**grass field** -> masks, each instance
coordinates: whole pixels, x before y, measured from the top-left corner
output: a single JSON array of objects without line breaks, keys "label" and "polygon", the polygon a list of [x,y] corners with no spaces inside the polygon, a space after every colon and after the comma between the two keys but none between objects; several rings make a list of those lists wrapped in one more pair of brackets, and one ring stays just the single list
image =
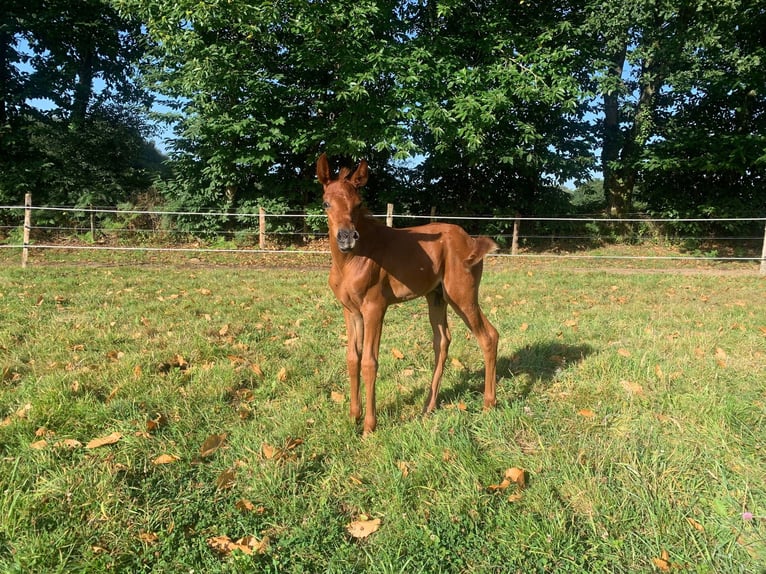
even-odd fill
[{"label": "grass field", "polygon": [[764,572],[766,557],[766,280],[750,275],[573,272],[555,267],[489,262],[481,294],[484,309],[501,334],[497,410],[481,412],[482,354],[452,314],[453,344],[437,413],[420,417],[432,360],[426,304],[421,300],[389,310],[381,348],[378,432],[364,440],[349,418],[342,313],[326,285],[326,270],[197,265],[180,255],[174,265],[39,265],[23,270],[5,260],[0,281],[0,572]]}]

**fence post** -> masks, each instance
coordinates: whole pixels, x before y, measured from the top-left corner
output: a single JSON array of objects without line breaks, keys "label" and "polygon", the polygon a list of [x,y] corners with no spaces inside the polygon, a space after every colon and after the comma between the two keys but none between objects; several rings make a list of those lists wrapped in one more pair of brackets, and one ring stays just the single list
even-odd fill
[{"label": "fence post", "polygon": [[25,205],[23,231],[23,243],[21,264],[22,268],[26,268],[27,266],[29,251],[29,246],[31,225],[32,209],[32,196],[30,192],[25,195]]},{"label": "fence post", "polygon": [[430,217],[430,221],[431,223],[435,222],[436,216],[436,206],[432,206],[431,208]]},{"label": "fence post", "polygon": [[89,206],[90,210],[90,225],[91,237],[91,241],[94,242],[96,241],[95,215],[92,204]]},{"label": "fence post", "polygon": [[517,212],[515,216],[512,239],[511,254],[513,256],[517,255],[518,251],[518,242],[520,226],[520,214]]},{"label": "fence post", "polygon": [[393,227],[393,214],[394,206],[392,203],[388,203],[387,206],[386,225],[389,227]]},{"label": "fence post", "polygon": [[766,276],[766,224],[764,227],[764,237],[761,256],[760,271],[760,276]]},{"label": "fence post", "polygon": [[264,250],[266,246],[266,221],[265,212],[263,208],[259,206],[259,249]]}]

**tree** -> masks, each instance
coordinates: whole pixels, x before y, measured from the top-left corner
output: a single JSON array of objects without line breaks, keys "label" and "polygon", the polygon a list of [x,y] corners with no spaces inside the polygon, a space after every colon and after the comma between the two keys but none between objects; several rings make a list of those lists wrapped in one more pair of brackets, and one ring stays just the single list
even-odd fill
[{"label": "tree", "polygon": [[467,2],[426,2],[410,4],[411,38],[409,72],[401,82],[411,92],[406,99],[414,111],[413,134],[425,159],[421,168],[422,185],[429,190],[429,201],[453,210],[476,213],[553,210],[559,184],[569,179],[584,177],[592,163],[580,87],[584,61],[570,40],[581,13],[572,2],[527,2],[515,3],[487,0]]},{"label": "tree", "polygon": [[[2,117],[2,174],[0,178],[0,197],[7,201],[19,202],[25,191],[35,191],[37,203],[87,204],[92,203],[115,203],[150,185],[151,177],[139,158],[147,153],[144,138],[148,131],[145,115],[150,99],[146,91],[135,83],[134,67],[142,51],[140,44],[140,25],[137,21],[121,18],[114,9],[100,0],[88,0],[74,3],[62,0],[24,2],[7,4],[0,32],[0,74],[9,81],[4,83],[0,113]],[[28,104],[31,99],[47,101],[49,109],[42,110]]]},{"label": "tree", "polygon": [[[660,191],[658,173],[685,155],[670,158],[683,147],[691,152],[720,135],[740,133],[737,149],[742,152],[743,146],[751,148],[750,153],[739,153],[739,169],[741,173],[753,167],[757,158],[752,152],[762,142],[763,126],[759,124],[762,115],[764,74],[763,61],[763,1],[735,0],[724,3],[707,0],[686,0],[680,3],[661,0],[628,0],[608,3],[591,3],[588,7],[588,18],[581,30],[585,35],[584,46],[590,38],[596,42],[586,49],[593,56],[591,68],[593,90],[600,95],[599,111],[602,146],[601,158],[605,190],[611,214],[622,215],[631,209],[636,185],[643,181],[642,192],[656,198],[669,190]],[[718,145],[718,157],[707,156],[707,173],[728,171],[727,147]],[[738,117],[732,122],[723,118],[731,113]]]}]

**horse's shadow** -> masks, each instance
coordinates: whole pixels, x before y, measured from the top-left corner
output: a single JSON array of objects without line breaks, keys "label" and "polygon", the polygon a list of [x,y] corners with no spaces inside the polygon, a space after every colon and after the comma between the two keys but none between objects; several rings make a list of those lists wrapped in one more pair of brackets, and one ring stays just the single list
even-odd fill
[{"label": "horse's shadow", "polygon": [[[498,386],[502,386],[504,379],[515,383],[511,401],[522,400],[529,396],[535,386],[547,386],[561,373],[582,361],[597,350],[588,345],[571,345],[553,341],[527,345],[510,356],[502,356],[498,358],[497,367]],[[483,394],[484,386],[484,369],[477,370],[463,369],[457,381],[444,381],[439,396],[439,404],[451,404],[466,394]],[[404,403],[415,404],[425,399],[427,388],[413,389],[409,396],[400,398]]]}]

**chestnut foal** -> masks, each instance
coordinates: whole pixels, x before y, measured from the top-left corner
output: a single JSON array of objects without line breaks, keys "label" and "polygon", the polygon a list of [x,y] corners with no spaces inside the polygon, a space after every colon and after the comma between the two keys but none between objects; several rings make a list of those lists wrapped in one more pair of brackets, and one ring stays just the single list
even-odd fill
[{"label": "chestnut foal", "polygon": [[355,171],[341,170],[338,178],[332,177],[326,154],[321,155],[317,164],[317,176],[324,188],[323,205],[328,217],[332,262],[329,283],[335,295],[343,306],[348,338],[347,361],[351,389],[350,414],[355,422],[361,418],[360,374],[365,383],[366,407],[363,429],[366,435],[376,428],[375,388],[381,332],[385,313],[389,305],[425,296],[428,303],[435,358],[434,372],[423,412],[428,413],[434,409],[450,342],[450,333],[447,320],[447,303],[453,308],[471,330],[483,351],[485,364],[484,408],[492,408],[496,402],[496,369],[498,333],[480,309],[478,295],[484,256],[498,248],[495,242],[486,237],[471,238],[460,226],[441,223],[398,229],[390,228],[375,220],[363,206],[359,191],[368,181],[368,166],[364,159]]}]

